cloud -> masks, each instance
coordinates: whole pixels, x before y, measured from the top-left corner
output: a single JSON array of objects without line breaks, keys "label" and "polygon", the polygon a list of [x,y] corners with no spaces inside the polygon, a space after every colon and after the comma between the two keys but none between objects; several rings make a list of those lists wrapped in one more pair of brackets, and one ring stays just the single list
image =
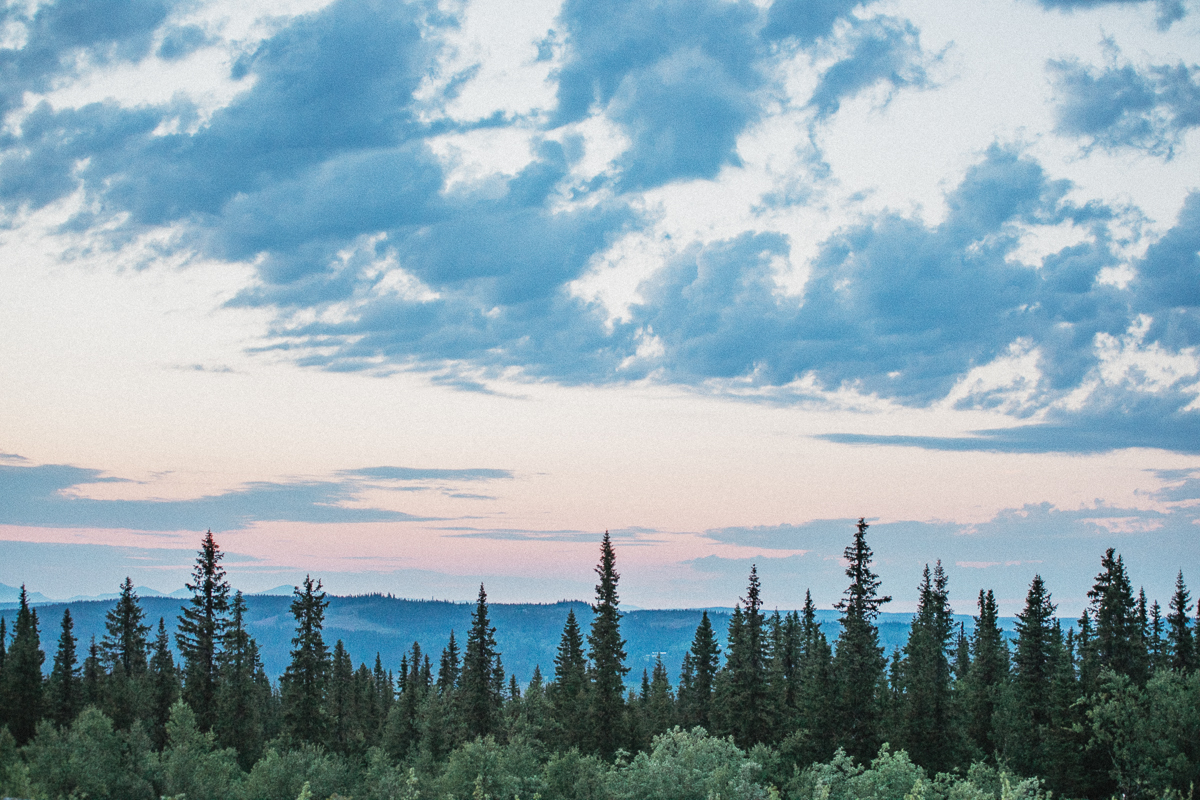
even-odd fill
[{"label": "cloud", "polygon": [[926,87],[929,83],[926,68],[927,57],[920,47],[918,30],[909,21],[888,17],[878,17],[862,22],[856,22],[852,29],[850,54],[825,70],[812,94],[808,104],[816,110],[818,118],[824,118],[836,113],[843,101],[881,83],[890,83],[893,91],[903,87]]},{"label": "cloud", "polygon": [[1183,0],[1038,0],[1039,4],[1047,10],[1074,11],[1096,8],[1104,6],[1119,5],[1133,6],[1154,2],[1157,8],[1157,21],[1160,29],[1166,29],[1174,22],[1182,19],[1186,12],[1186,8]]},{"label": "cloud", "polygon": [[239,530],[256,521],[277,520],[320,523],[387,522],[429,519],[391,510],[353,505],[363,488],[382,488],[380,482],[444,481],[448,483],[473,482],[512,478],[510,471],[491,469],[426,469],[384,466],[342,471],[338,479],[285,482],[254,482],[226,492],[185,500],[145,500],[95,499],[81,496],[80,488],[99,483],[131,482],[123,478],[108,476],[99,470],[63,465],[20,466],[0,464],[0,491],[7,499],[0,513],[0,525],[114,528],[153,531],[198,530]]},{"label": "cloud", "polygon": [[754,92],[765,83],[757,63],[760,51],[755,32],[759,16],[750,4],[715,2],[608,0],[604,2],[568,0],[561,12],[566,54],[558,72],[557,106],[550,124],[554,127],[582,120],[599,107],[624,128],[632,145],[618,160],[621,190],[648,189],[677,179],[714,178],[722,165],[738,163],[735,146],[737,136],[758,114]]},{"label": "cloud", "polygon": [[856,6],[868,4],[855,0],[775,0],[770,6],[767,13],[767,21],[762,33],[767,40],[774,41],[792,38],[802,45],[809,45],[818,39],[829,35],[837,21],[847,17]]},{"label": "cloud", "polygon": [[1113,63],[1103,69],[1090,67],[1073,60],[1050,61],[1047,66],[1059,97],[1056,112],[1057,130],[1060,134],[1085,138],[1090,145],[1110,150],[1125,148],[1140,150],[1170,159],[1187,130],[1200,126],[1200,67],[1183,64],[1152,66],[1141,71],[1131,65],[1118,66]]}]

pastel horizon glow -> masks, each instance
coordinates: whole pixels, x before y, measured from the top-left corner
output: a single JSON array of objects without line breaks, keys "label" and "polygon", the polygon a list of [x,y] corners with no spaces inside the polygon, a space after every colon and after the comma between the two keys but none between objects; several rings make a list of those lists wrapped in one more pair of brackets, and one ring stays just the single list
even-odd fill
[{"label": "pastel horizon glow", "polygon": [[1004,615],[1017,612],[1034,573],[1044,576],[1062,615],[1079,615],[1105,549],[1114,546],[1149,599],[1166,604],[1179,569],[1193,588],[1200,582],[1200,7],[1188,0],[654,0],[426,0],[404,3],[328,0],[28,0],[0,10],[0,581],[58,598],[113,591],[124,578],[168,593],[185,583],[203,531],[214,531],[234,587],[256,592],[314,574],[330,591],[471,600],[481,581],[497,603],[590,599],[601,534],[614,535],[623,603],[643,607],[733,606],[757,564],[767,607],[831,606],[845,587],[841,554],[861,516],[894,611],[912,610],[923,565],[942,560],[957,613],[973,613],[979,589],[995,589]]}]

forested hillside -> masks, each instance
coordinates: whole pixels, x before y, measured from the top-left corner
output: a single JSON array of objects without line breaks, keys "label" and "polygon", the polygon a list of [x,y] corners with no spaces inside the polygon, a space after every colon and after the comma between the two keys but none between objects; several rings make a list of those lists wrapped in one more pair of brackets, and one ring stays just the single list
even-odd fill
[{"label": "forested hillside", "polygon": [[[342,640],[353,662],[372,661],[377,653],[385,665],[394,668],[415,641],[432,652],[441,652],[453,630],[460,638],[470,625],[474,604],[399,598],[385,595],[342,597],[328,594],[324,628],[326,639]],[[591,606],[581,601],[564,601],[548,604],[489,604],[500,651],[504,654],[506,669],[525,687],[537,665],[544,673],[552,669],[558,639],[569,611],[573,611],[582,626],[591,625]],[[660,653],[672,684],[677,682],[682,661],[701,617],[701,610],[642,609],[624,612],[620,623],[631,667],[651,667]],[[294,622],[289,610],[291,597],[246,594],[245,626],[257,643],[266,674],[276,677],[282,674],[290,660]],[[86,644],[93,635],[99,642],[105,634],[105,621],[113,601],[90,601],[65,603],[43,602],[36,607],[41,620],[57,620],[69,608],[77,640]],[[155,624],[163,618],[175,657],[174,638],[178,618],[187,601],[162,596],[138,598],[146,619]],[[877,621],[880,643],[887,654],[905,645],[913,615],[882,612]],[[816,617],[828,639],[835,640],[840,630],[840,614],[834,609],[817,609]],[[732,609],[708,609],[708,616],[718,639],[724,639]],[[969,635],[975,620],[967,614],[954,615],[955,626],[962,624]],[[0,613],[11,632],[17,611],[15,602],[13,608]],[[999,621],[1008,635],[1013,632],[1015,619],[1003,618]],[[50,662],[44,663],[44,671],[49,674]]]},{"label": "forested hillside", "polygon": [[[0,795],[45,798],[233,798],[273,800],[300,798],[722,798],[1003,800],[1055,796],[1144,798],[1187,795],[1200,773],[1200,689],[1192,602],[1181,573],[1165,606],[1133,590],[1121,556],[1110,549],[1101,556],[1088,610],[1073,624],[1058,620],[1050,588],[1035,575],[1010,643],[1000,626],[992,592],[981,592],[970,629],[956,623],[941,562],[927,566],[902,646],[889,652],[881,635],[882,608],[891,601],[872,568],[866,523],[860,520],[844,556],[848,581],[835,626],[824,625],[810,598],[799,612],[768,612],[756,569],[727,619],[705,612],[661,612],[634,645],[635,613],[620,613],[616,554],[606,533],[602,542],[594,603],[494,607],[481,586],[475,606],[369,597],[330,599],[312,576],[289,598],[247,598],[231,591],[212,533],[201,542],[187,603],[139,597],[127,579],[116,602],[33,607],[23,593],[17,611],[0,621]],[[291,635],[281,672],[269,671],[258,638],[273,629]],[[405,637],[400,658],[362,657],[369,637]],[[528,680],[519,680],[505,648],[535,654]],[[676,638],[683,627],[689,641],[646,664],[646,649]],[[379,623],[402,607],[410,628]],[[666,666],[678,658],[678,680]]]}]

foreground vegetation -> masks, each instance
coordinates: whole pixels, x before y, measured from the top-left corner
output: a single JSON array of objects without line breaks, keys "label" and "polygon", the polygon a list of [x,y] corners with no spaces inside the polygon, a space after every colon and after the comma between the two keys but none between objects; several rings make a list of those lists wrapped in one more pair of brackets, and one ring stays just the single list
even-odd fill
[{"label": "foreground vegetation", "polygon": [[153,636],[128,578],[110,614],[102,642],[90,641],[80,664],[69,609],[64,614],[49,677],[44,679],[38,616],[23,597],[11,637],[0,628],[0,796],[51,798],[243,798],[249,800],[428,798],[788,798],[794,800],[1000,800],[1047,797],[1183,797],[1200,775],[1200,683],[1189,593],[1180,574],[1166,613],[1132,589],[1120,555],[1104,553],[1087,612],[1065,631],[1041,577],[1033,578],[1012,646],[1000,632],[992,592],[981,592],[974,631],[954,630],[942,565],[926,568],[907,645],[886,658],[874,621],[884,603],[862,520],[845,555],[850,583],[840,604],[842,631],[832,645],[818,626],[811,597],[801,612],[765,615],[756,570],[732,617],[723,648],[703,615],[675,688],[661,662],[641,676],[640,691],[628,691],[613,548],[606,533],[602,542],[594,614],[587,636],[569,612],[549,681],[537,670],[524,690],[504,672],[482,586],[463,649],[453,637],[436,662],[415,643],[396,670],[354,665],[340,640],[330,652],[321,634],[326,600],[319,581],[306,579],[291,602],[296,624],[291,663],[276,683],[268,679],[244,623],[245,601],[230,591],[212,533],[204,537],[173,649],[161,619]]}]

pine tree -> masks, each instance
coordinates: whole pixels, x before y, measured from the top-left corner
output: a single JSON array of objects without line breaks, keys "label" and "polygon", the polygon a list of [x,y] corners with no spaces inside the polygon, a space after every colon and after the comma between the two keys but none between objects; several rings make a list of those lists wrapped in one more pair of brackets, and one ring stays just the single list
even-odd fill
[{"label": "pine tree", "polygon": [[183,607],[177,627],[176,640],[182,661],[183,683],[183,697],[194,710],[201,730],[210,730],[216,720],[216,699],[219,646],[229,610],[230,587],[220,563],[224,556],[209,530],[203,538],[192,573],[192,581],[185,586],[192,594],[189,604]]},{"label": "pine tree", "polygon": [[879,688],[883,682],[886,664],[875,623],[880,607],[891,600],[890,596],[879,596],[880,578],[870,570],[872,551],[864,539],[868,525],[860,517],[852,544],[843,553],[848,565],[845,574],[852,580],[843,597],[835,607],[842,612],[842,630],[838,639],[834,660],[835,690],[836,694],[835,707],[840,726],[840,742],[850,756],[865,762],[874,757],[881,742],[882,709]]},{"label": "pine tree", "polygon": [[1092,601],[1092,610],[1095,616],[1095,639],[1093,644],[1099,665],[1128,676],[1138,683],[1145,680],[1148,657],[1142,632],[1143,628],[1131,585],[1122,560],[1110,547],[1102,559],[1102,570],[1088,596]]},{"label": "pine tree", "polygon": [[1193,634],[1189,627],[1189,614],[1191,610],[1190,595],[1185,585],[1181,570],[1177,575],[1176,588],[1169,605],[1169,612],[1166,618],[1167,627],[1166,646],[1170,668],[1186,673],[1196,668],[1195,643]]},{"label": "pine tree", "polygon": [[269,685],[265,695],[257,676],[262,667],[257,644],[247,631],[245,623],[246,605],[243,595],[239,590],[233,597],[230,618],[224,629],[217,665],[218,677],[216,697],[217,711],[214,732],[221,747],[233,747],[243,768],[249,769],[261,754],[265,739],[266,707],[269,701]]},{"label": "pine tree", "polygon": [[147,669],[147,638],[150,628],[144,621],[145,613],[139,602],[139,598],[132,585],[131,579],[127,577],[120,588],[120,594],[114,607],[106,616],[106,633],[101,642],[102,651],[111,668],[119,668],[127,678],[140,677]]},{"label": "pine tree", "polygon": [[679,692],[679,713],[684,728],[699,726],[712,732],[711,707],[715,679],[720,665],[720,650],[708,614],[704,610],[689,650],[682,665]]},{"label": "pine tree", "polygon": [[160,617],[157,633],[149,666],[148,678],[150,730],[151,739],[156,749],[161,750],[167,745],[167,736],[166,727],[171,715],[171,708],[179,697],[181,689],[179,677],[170,648],[169,638],[165,626],[165,620]]},{"label": "pine tree", "polygon": [[562,736],[564,749],[571,746],[583,746],[585,730],[577,722],[586,711],[587,693],[586,661],[583,650],[583,638],[573,610],[569,609],[555,658],[555,677],[550,696],[553,708],[553,715]]},{"label": "pine tree", "polygon": [[1044,774],[1044,767],[1048,761],[1047,752],[1052,704],[1051,692],[1059,646],[1056,640],[1056,622],[1054,615],[1056,609],[1040,575],[1035,575],[1027,595],[1025,606],[1017,616],[1017,635],[1013,657],[1012,708],[1009,714],[1009,729],[1004,753],[1019,773],[1027,775]]},{"label": "pine tree", "polygon": [[7,707],[5,716],[9,730],[19,746],[33,738],[37,722],[42,717],[43,703],[42,666],[45,657],[40,647],[37,613],[29,605],[26,590],[22,584],[12,640],[6,654],[3,673],[2,696]]},{"label": "pine tree", "polygon": [[816,617],[816,610],[810,591],[806,591],[805,603],[800,620],[801,654],[797,668],[798,682],[796,693],[796,730],[799,735],[791,748],[796,761],[802,767],[817,761],[827,761],[833,754],[834,679],[832,669],[832,650]]},{"label": "pine tree", "polygon": [[953,729],[951,707],[951,668],[948,655],[952,634],[952,612],[949,606],[946,576],[939,560],[932,574],[926,565],[920,587],[917,611],[904,651],[905,655],[903,674],[904,692],[903,723],[904,741],[911,758],[932,773],[948,771],[954,764],[954,744],[958,738]]},{"label": "pine tree", "polygon": [[85,707],[89,705],[99,706],[103,701],[106,678],[103,666],[100,646],[93,635],[89,642],[88,654],[85,658],[83,665],[81,678],[82,704]]},{"label": "pine tree", "polygon": [[328,723],[324,706],[330,666],[330,657],[322,635],[324,614],[328,604],[320,583],[307,575],[301,587],[296,587],[290,609],[296,621],[296,634],[292,640],[291,660],[280,681],[284,730],[294,741],[319,745],[325,742]]},{"label": "pine tree", "polygon": [[964,690],[964,704],[966,708],[966,726],[969,739],[977,750],[990,762],[994,763],[999,743],[995,730],[995,715],[1008,682],[1009,672],[1009,651],[998,622],[998,611],[993,592],[980,590],[978,602],[979,616],[975,618],[975,626],[971,641],[972,656]]},{"label": "pine tree", "polygon": [[451,629],[447,646],[443,650],[439,663],[439,668],[437,680],[437,687],[440,694],[446,695],[452,692],[457,685],[460,677],[460,660],[458,648],[453,630]]},{"label": "pine tree", "polygon": [[468,738],[482,737],[493,733],[498,729],[501,719],[503,678],[500,671],[498,682],[499,654],[496,649],[495,630],[489,623],[486,592],[481,584],[475,612],[472,617],[472,626],[468,634],[461,672],[459,697],[463,721]]},{"label": "pine tree", "polygon": [[622,727],[625,711],[623,678],[629,671],[625,664],[625,642],[620,635],[620,617],[617,587],[619,576],[615,568],[615,556],[607,530],[601,543],[601,559],[595,570],[600,580],[596,587],[596,601],[591,629],[588,639],[591,664],[590,676],[589,721],[595,749],[603,759],[612,759],[625,737]]},{"label": "pine tree", "polygon": [[1155,600],[1150,607],[1147,645],[1149,660],[1149,668],[1151,674],[1168,666],[1167,661],[1166,643],[1164,633],[1164,622],[1159,603]]},{"label": "pine tree", "polygon": [[759,581],[755,567],[751,567],[746,597],[741,599],[744,609],[736,623],[730,624],[726,664],[723,671],[727,674],[720,683],[722,690],[718,701],[721,707],[722,729],[732,735],[740,747],[747,748],[767,740],[771,730],[771,710],[769,706],[766,642]]},{"label": "pine tree", "polygon": [[74,626],[69,608],[64,608],[60,635],[47,688],[47,715],[57,726],[64,727],[70,725],[81,709],[83,700],[79,666],[77,666],[77,643],[73,631]]},{"label": "pine tree", "polygon": [[645,710],[645,734],[649,739],[670,729],[675,721],[674,701],[666,669],[661,659],[661,654],[658,654],[652,676],[647,687]]},{"label": "pine tree", "polygon": [[345,754],[358,752],[362,748],[364,738],[359,730],[354,685],[354,676],[352,662],[342,640],[338,639],[335,645],[332,657],[331,677],[327,694],[327,707],[330,730],[328,744],[330,750]]}]

